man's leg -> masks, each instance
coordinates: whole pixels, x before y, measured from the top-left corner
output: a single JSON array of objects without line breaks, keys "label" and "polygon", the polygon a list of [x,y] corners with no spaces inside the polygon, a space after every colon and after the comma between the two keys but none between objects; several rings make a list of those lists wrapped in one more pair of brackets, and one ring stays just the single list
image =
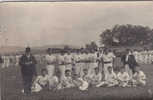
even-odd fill
[{"label": "man's leg", "polygon": [[107,83],[103,81],[97,85],[96,86],[96,87],[100,87],[106,84]]},{"label": "man's leg", "polygon": [[60,81],[64,79],[65,75],[65,65],[61,65],[59,66],[60,74]]},{"label": "man's leg", "polygon": [[29,94],[31,93],[32,81],[33,76],[24,76],[23,80],[24,82],[24,93]]}]

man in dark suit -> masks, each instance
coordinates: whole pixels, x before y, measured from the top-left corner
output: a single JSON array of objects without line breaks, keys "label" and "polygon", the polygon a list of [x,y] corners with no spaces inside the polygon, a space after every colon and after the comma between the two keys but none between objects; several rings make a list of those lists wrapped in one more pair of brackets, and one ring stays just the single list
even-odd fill
[{"label": "man in dark suit", "polygon": [[2,68],[2,64],[4,63],[2,56],[0,54],[0,68]]},{"label": "man in dark suit", "polygon": [[33,79],[36,75],[36,62],[37,64],[35,57],[31,54],[31,50],[28,46],[25,51],[25,55],[24,53],[20,59],[19,64],[21,67],[21,72],[23,80],[24,92],[26,94],[30,94],[31,92],[32,81]]},{"label": "man in dark suit", "polygon": [[137,63],[134,55],[133,55],[131,50],[129,49],[127,49],[126,52],[126,54],[121,57],[121,60],[124,66],[128,65],[130,70],[132,70],[132,73],[136,72],[134,70],[137,65],[138,67],[138,63]]}]

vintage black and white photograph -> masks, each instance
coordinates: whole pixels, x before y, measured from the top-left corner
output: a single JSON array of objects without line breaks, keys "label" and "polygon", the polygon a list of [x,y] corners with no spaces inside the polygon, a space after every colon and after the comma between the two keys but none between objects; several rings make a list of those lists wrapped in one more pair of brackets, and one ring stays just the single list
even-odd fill
[{"label": "vintage black and white photograph", "polygon": [[106,1],[100,2],[92,1],[84,2],[86,1],[78,2],[4,2],[0,3],[0,71],[1,75],[0,84],[0,92],[1,100],[149,100],[153,100],[153,1],[112,1],[110,2]]}]

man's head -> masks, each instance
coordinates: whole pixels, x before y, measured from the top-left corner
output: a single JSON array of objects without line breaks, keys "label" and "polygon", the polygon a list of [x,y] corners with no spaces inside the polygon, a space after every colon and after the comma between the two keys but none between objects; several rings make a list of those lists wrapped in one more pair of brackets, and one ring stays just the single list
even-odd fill
[{"label": "man's head", "polygon": [[66,77],[71,76],[71,71],[70,70],[66,70],[65,73],[65,75]]},{"label": "man's head", "polygon": [[105,53],[103,54],[108,54],[108,49],[106,47],[103,52]]},{"label": "man's head", "polygon": [[44,68],[42,69],[41,70],[41,74],[44,76],[48,74],[48,71]]},{"label": "man's head", "polygon": [[31,52],[31,48],[29,47],[28,46],[25,50],[26,55],[29,55]]},{"label": "man's head", "polygon": [[130,49],[126,49],[126,53],[128,54],[132,54],[132,50]]},{"label": "man's head", "polygon": [[48,47],[47,52],[50,56],[52,52],[52,51],[50,47],[49,49]]},{"label": "man's head", "polygon": [[71,53],[70,49],[69,51],[68,49],[66,53],[68,54],[66,55],[68,55],[72,54]]},{"label": "man's head", "polygon": [[111,66],[108,67],[108,72],[111,73],[112,73],[113,70]]},{"label": "man's head", "polygon": [[125,72],[125,68],[123,67],[121,67],[120,72],[123,73]]}]

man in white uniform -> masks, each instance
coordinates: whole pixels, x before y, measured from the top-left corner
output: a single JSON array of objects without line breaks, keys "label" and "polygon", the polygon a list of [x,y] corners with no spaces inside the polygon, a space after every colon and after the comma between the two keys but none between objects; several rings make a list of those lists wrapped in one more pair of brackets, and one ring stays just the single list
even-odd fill
[{"label": "man in white uniform", "polygon": [[92,75],[94,74],[94,69],[98,67],[97,59],[97,55],[95,51],[91,51],[88,55],[89,63],[89,74]]},{"label": "man in white uniform", "polygon": [[83,69],[89,69],[90,67],[90,55],[88,50],[85,50],[83,54],[81,55],[85,58],[83,60],[84,64]]},{"label": "man in white uniform", "polygon": [[57,88],[58,89],[71,88],[75,86],[73,83],[72,78],[71,71],[70,70],[66,70],[65,73],[65,77],[64,78],[60,83]]},{"label": "man in white uniform", "polygon": [[130,79],[129,74],[126,72],[124,67],[122,67],[120,71],[117,75],[117,78],[119,82],[119,86],[124,87],[129,86],[128,83]]},{"label": "man in white uniform", "polygon": [[81,53],[78,51],[77,50],[76,54],[73,55],[73,62],[74,66],[72,67],[74,67],[74,71],[76,74],[80,76],[81,70],[81,63],[80,65],[81,61],[81,56],[80,58]]},{"label": "man in white uniform", "polygon": [[111,51],[110,53],[108,49],[105,49],[104,54],[102,56],[103,61],[104,65],[104,69],[102,70],[104,70],[104,74],[107,74],[108,72],[108,67],[112,67],[113,69],[113,64],[115,56],[114,53],[113,55]]},{"label": "man in white uniform", "polygon": [[91,83],[94,87],[95,86],[101,83],[102,77],[102,73],[100,72],[98,67],[97,66],[94,70],[94,73],[91,79]]},{"label": "man in white uniform", "polygon": [[96,87],[104,86],[107,85],[105,86],[110,87],[118,85],[117,76],[113,71],[113,69],[110,65],[108,68],[108,72],[109,73],[105,74],[105,80],[100,83],[101,84],[96,85]]},{"label": "man in white uniform", "polygon": [[133,85],[137,86],[141,85],[139,86],[143,85],[142,86],[146,85],[146,76],[142,70],[140,70],[140,67],[136,67],[135,70],[135,72],[132,78]]},{"label": "man in white uniform", "polygon": [[79,55],[76,56],[76,60],[77,64],[76,62],[77,72],[76,70],[77,74],[76,72],[77,75],[82,77],[83,75],[83,69],[85,69],[86,65],[85,61],[86,57],[86,53],[85,55],[84,51],[80,51],[82,52],[77,54]]},{"label": "man in white uniform", "polygon": [[34,82],[32,88],[32,92],[38,92],[42,90],[43,89],[48,89],[52,90],[56,89],[58,82],[58,78],[55,76],[50,77],[47,73],[47,70],[46,69],[42,69],[41,71],[41,75],[38,76]]},{"label": "man in white uniform", "polygon": [[46,64],[47,64],[46,68],[48,72],[48,74],[51,78],[52,77],[55,71],[56,57],[53,55],[52,54],[51,48],[48,48],[47,53],[46,57],[45,55]]},{"label": "man in white uniform", "polygon": [[64,79],[65,75],[65,68],[66,70],[64,57],[64,52],[62,51],[57,57],[58,68],[60,72],[60,81],[62,81]]},{"label": "man in white uniform", "polygon": [[68,70],[72,71],[72,56],[70,52],[71,51],[67,51],[64,56],[65,66],[66,70]]},{"label": "man in white uniform", "polygon": [[73,83],[75,86],[76,87],[80,90],[83,91],[87,90],[89,86],[89,83],[88,82],[84,80],[80,77],[77,75],[73,75]]}]

